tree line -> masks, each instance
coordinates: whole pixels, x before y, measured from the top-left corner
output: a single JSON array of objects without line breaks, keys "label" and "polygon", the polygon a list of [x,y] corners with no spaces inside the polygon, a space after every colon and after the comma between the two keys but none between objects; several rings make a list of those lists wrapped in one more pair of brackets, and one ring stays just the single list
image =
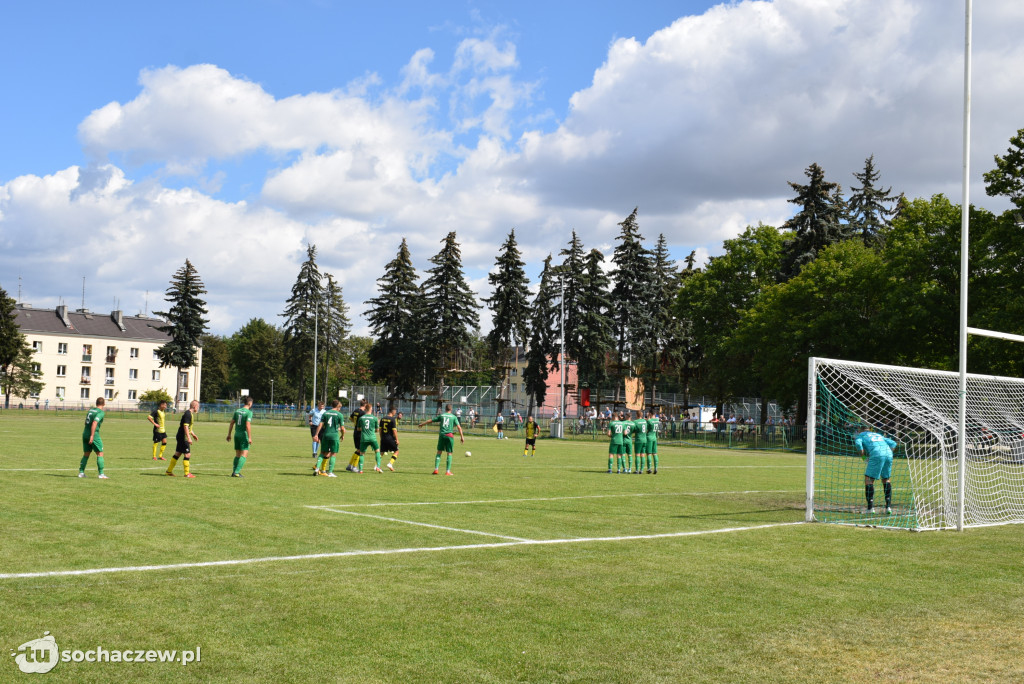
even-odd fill
[{"label": "tree line", "polygon": [[[522,379],[533,406],[546,403],[547,378],[566,360],[576,365],[578,389],[620,389],[624,377],[641,377],[649,389],[712,395],[720,405],[733,396],[756,396],[795,408],[802,422],[809,355],[950,370],[956,367],[958,342],[960,207],[942,195],[912,200],[879,185],[881,175],[869,156],[847,195],[815,162],[805,169],[806,183],[790,182],[796,213],[780,227],[758,224],[723,242],[721,253],[698,267],[694,251],[680,264],[672,259],[664,234],[648,247],[640,230],[637,208],[622,220],[610,259],[573,232],[562,250],[545,258],[533,293],[513,228],[499,249],[489,279],[492,295],[481,300],[466,282],[456,232],[448,233],[424,274],[417,272],[405,239],[378,281],[377,295],[367,302],[370,337],[353,336],[341,286],[332,274],[319,270],[316,246],[311,244],[283,310],[281,326],[255,317],[229,337],[205,334],[203,286],[188,260],[167,291],[170,342],[160,357],[168,366],[188,366],[187,349],[203,347],[202,402],[228,398],[243,387],[262,399],[303,404],[313,397],[326,400],[352,384],[385,383],[396,396],[415,397],[429,387],[499,383],[518,358],[526,360]],[[1013,207],[999,215],[971,206],[969,325],[1011,332],[1024,332],[1021,292],[1024,278],[1024,132],[1021,128],[984,178],[988,195],[1007,197]],[[970,371],[1020,376],[1024,369],[1024,355],[1018,345],[988,338],[971,338]],[[25,379],[26,352],[0,327],[0,368],[8,388]],[[486,308],[491,317],[490,333],[480,335],[480,311]],[[14,315],[3,292],[5,320]]]}]

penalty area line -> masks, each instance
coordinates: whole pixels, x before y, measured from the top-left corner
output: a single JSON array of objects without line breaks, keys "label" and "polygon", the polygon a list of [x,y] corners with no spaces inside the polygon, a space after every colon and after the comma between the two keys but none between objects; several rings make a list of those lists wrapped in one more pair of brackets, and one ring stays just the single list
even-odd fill
[{"label": "penalty area line", "polygon": [[393,549],[361,550],[295,555],[157,565],[130,566],[53,571],[16,573],[0,573],[0,580],[76,576],[131,572],[147,572],[210,567],[233,566],[261,563],[328,559],[364,556],[379,556],[400,554],[438,552],[525,546],[631,541],[698,536],[806,525],[804,521],[781,523],[771,523],[753,526],[644,535],[512,541],[430,547],[417,547]]},{"label": "penalty area line", "polygon": [[325,507],[320,509],[334,513],[349,515],[405,524],[462,533],[493,537],[516,541],[533,541],[527,539],[505,535],[466,529],[456,528],[420,522],[404,520],[344,510],[338,510],[334,508]]},{"label": "penalty area line", "polygon": [[343,503],[324,505],[306,505],[305,508],[331,510],[338,508],[375,507],[429,506],[450,505],[491,504],[547,501],[551,502],[560,501],[615,498],[664,497],[741,495],[756,494],[782,494],[800,492],[805,492],[804,488],[796,490],[753,490],[731,491],[695,492],[671,492],[637,493],[551,497],[453,501],[415,502],[384,502],[361,504],[351,504]]}]

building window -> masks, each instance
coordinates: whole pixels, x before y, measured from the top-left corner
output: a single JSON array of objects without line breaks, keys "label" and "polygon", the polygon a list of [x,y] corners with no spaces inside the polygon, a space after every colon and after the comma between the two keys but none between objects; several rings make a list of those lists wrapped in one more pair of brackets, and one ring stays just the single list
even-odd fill
[{"label": "building window", "polygon": [[32,398],[38,399],[40,395],[38,391],[33,391],[35,392],[30,392],[29,397]]},{"label": "building window", "polygon": [[117,354],[118,351],[116,347],[110,346],[106,346],[106,363],[115,363]]},{"label": "building window", "polygon": [[181,402],[187,402],[188,400],[188,396],[187,392],[182,391],[184,392],[180,392],[178,400]]},{"label": "building window", "polygon": [[66,388],[57,386],[56,389],[56,395],[57,399],[62,400],[66,397]]},{"label": "building window", "polygon": [[104,395],[105,399],[113,399],[114,397],[114,390],[112,389],[105,389],[104,391]]},{"label": "building window", "polygon": [[89,388],[81,388],[80,391],[80,398],[83,399],[89,399],[90,397],[90,392]]},{"label": "building window", "polygon": [[155,349],[153,352],[153,360],[158,361],[160,360],[157,349],[156,351]]},{"label": "building window", "polygon": [[139,356],[139,348],[130,348],[130,358],[138,358]]},{"label": "building window", "polygon": [[138,369],[129,369],[129,380],[138,380]]},{"label": "building window", "polygon": [[41,364],[37,363],[32,363],[31,368],[32,373],[35,374],[40,374],[41,372]]},{"label": "building window", "polygon": [[152,380],[155,381],[159,381],[160,379],[160,371],[158,370],[153,370],[152,373]]},{"label": "building window", "polygon": [[57,351],[58,355],[66,355],[68,352],[68,344],[62,342],[58,344],[58,349]]},{"label": "building window", "polygon": [[81,384],[91,384],[91,367],[83,367],[82,369]]},{"label": "building window", "polygon": [[188,372],[181,372],[179,375],[179,386],[184,387],[188,387]]},{"label": "building window", "polygon": [[85,344],[84,346],[83,344],[82,359],[83,362],[92,362],[92,345]]},{"label": "building window", "polygon": [[42,352],[43,346],[43,345],[42,341],[32,341],[32,347],[33,351],[38,352]]},{"label": "building window", "polygon": [[105,371],[105,385],[114,385],[114,368],[106,368]]},{"label": "building window", "polygon": [[58,365],[57,368],[57,373],[56,373],[58,377],[66,377],[66,369],[67,369],[66,365]]},{"label": "building window", "polygon": [[131,400],[136,400],[137,398],[137,390],[128,390],[128,399]]},{"label": "building window", "polygon": [[517,392],[518,390],[518,386],[516,383],[512,383],[514,384],[511,384],[511,389],[513,393]]}]

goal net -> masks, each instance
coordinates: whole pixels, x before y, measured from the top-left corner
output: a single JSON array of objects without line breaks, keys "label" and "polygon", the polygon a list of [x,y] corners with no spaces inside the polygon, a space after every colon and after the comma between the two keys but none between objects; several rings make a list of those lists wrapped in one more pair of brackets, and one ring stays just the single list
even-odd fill
[{"label": "goal net", "polygon": [[[809,408],[807,462],[807,520],[923,530],[957,527],[960,497],[958,446],[959,406],[959,377],[957,373],[814,358],[809,367]],[[967,375],[964,505],[964,527],[1024,522],[1024,379]],[[896,441],[892,470],[892,513],[886,515],[882,482],[875,481],[874,514],[866,512],[865,465],[854,444],[855,435],[864,427]]]}]

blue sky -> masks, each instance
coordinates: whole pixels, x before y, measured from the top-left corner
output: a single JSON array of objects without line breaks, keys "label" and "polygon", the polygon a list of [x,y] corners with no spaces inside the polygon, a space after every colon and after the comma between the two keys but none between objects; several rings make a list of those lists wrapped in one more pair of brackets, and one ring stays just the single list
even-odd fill
[{"label": "blue sky", "polygon": [[[117,301],[130,313],[152,308],[173,272],[189,257],[208,285],[212,331],[228,335],[254,316],[276,323],[308,243],[318,245],[320,266],[338,278],[353,309],[356,332],[366,332],[360,315],[382,269],[405,237],[421,269],[449,230],[458,232],[468,277],[483,296],[497,247],[514,226],[534,280],[544,256],[563,247],[573,230],[610,256],[619,222],[638,205],[641,231],[651,244],[663,232],[678,259],[695,250],[702,259],[750,223],[780,224],[790,213],[788,181],[801,181],[810,162],[822,164],[828,178],[847,186],[872,153],[885,184],[914,197],[943,192],[959,200],[963,35],[963,3],[926,0],[784,0],[731,2],[523,2],[345,3],[321,2],[19,3],[7,8],[0,29],[0,76],[6,105],[0,109],[0,286],[33,305],[80,304],[82,276],[87,280],[86,306],[101,312]],[[972,201],[999,210],[1000,201],[985,197],[981,177],[1024,121],[1024,98],[1016,76],[1024,67],[1024,4],[1011,0],[976,3]]]}]

